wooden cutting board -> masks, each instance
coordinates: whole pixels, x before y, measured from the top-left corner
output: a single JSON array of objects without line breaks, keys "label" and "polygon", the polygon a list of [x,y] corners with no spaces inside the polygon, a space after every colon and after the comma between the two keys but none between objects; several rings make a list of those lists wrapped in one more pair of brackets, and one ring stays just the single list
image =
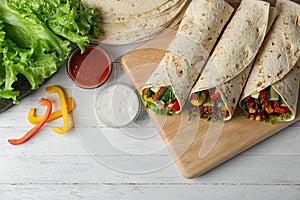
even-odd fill
[{"label": "wooden cutting board", "polygon": [[[243,118],[241,109],[237,108],[235,114],[231,120],[227,122],[208,122],[201,120],[196,117],[191,118],[185,108],[180,115],[164,117],[166,116],[157,116],[148,111],[149,115],[159,132],[161,137],[168,148],[178,167],[182,173],[186,178],[192,178],[200,175],[204,173],[236,155],[252,146],[269,137],[295,122],[300,120],[300,99],[298,102],[298,109],[296,119],[292,122],[288,122],[273,124],[269,124],[252,121]],[[157,37],[136,49],[128,53],[121,58],[121,66],[127,74],[135,88],[139,92],[141,88],[148,79],[164,55],[164,51],[176,33],[174,30],[168,30]],[[236,8],[240,1],[231,0],[230,3]]]}]

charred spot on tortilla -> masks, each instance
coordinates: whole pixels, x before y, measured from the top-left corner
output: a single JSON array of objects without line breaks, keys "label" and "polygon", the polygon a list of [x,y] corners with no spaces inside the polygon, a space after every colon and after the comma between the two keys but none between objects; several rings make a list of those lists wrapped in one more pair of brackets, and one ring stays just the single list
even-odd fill
[{"label": "charred spot on tortilla", "polygon": [[257,87],[261,87],[263,83],[261,82],[260,81],[257,85]]},{"label": "charred spot on tortilla", "polygon": [[183,72],[183,70],[181,69],[176,68],[176,72],[179,77],[182,76]]},{"label": "charred spot on tortilla", "polygon": [[177,71],[177,67],[181,66],[180,65],[180,62],[178,58],[174,56],[172,56],[172,63],[176,68]]},{"label": "charred spot on tortilla", "polygon": [[253,23],[249,20],[245,20],[248,25],[251,26],[252,24]]},{"label": "charred spot on tortilla", "polygon": [[[256,63],[257,65],[262,65],[263,64],[263,61],[259,59],[257,59]],[[260,73],[261,73],[261,70],[260,70]],[[261,69],[263,69],[261,68]]]},{"label": "charred spot on tortilla", "polygon": [[278,54],[277,59],[278,59],[283,55],[280,54]]},{"label": "charred spot on tortilla", "polygon": [[189,28],[188,24],[184,24],[181,28],[180,30],[183,31],[187,30]]},{"label": "charred spot on tortilla", "polygon": [[200,28],[199,31],[200,32],[202,33],[206,31],[205,30],[204,28]]},{"label": "charred spot on tortilla", "polygon": [[284,36],[286,40],[289,40],[289,38],[285,32],[284,35]]},{"label": "charred spot on tortilla", "polygon": [[280,74],[281,76],[284,71],[283,69],[282,69],[276,74],[276,77],[280,77]]}]

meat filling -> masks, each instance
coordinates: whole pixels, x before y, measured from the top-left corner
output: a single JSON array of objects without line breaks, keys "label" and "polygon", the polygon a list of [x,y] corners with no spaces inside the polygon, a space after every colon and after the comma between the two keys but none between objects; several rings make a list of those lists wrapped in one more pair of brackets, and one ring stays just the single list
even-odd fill
[{"label": "meat filling", "polygon": [[229,116],[229,113],[224,103],[218,90],[214,88],[208,90],[197,92],[192,94],[190,103],[194,106],[191,109],[191,113],[200,115],[200,118],[202,118],[209,121],[214,120],[222,120],[228,116]]},{"label": "meat filling", "polygon": [[260,92],[247,97],[242,101],[242,107],[245,112],[246,112],[246,116],[251,120],[263,121],[270,122],[276,121],[283,120],[287,118],[292,114],[290,110],[285,104],[282,99],[277,93],[271,86],[270,86],[265,89],[261,91]]}]

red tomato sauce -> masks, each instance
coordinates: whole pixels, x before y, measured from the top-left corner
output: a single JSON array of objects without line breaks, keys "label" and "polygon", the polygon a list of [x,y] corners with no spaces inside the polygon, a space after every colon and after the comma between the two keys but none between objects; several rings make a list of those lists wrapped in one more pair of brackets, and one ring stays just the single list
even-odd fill
[{"label": "red tomato sauce", "polygon": [[81,87],[88,88],[94,88],[101,85],[109,78],[111,71],[111,64],[110,59],[106,53],[102,49],[95,46],[88,46],[83,54],[81,54],[80,49],[76,49],[71,56],[68,63],[68,72],[70,76],[75,83]]}]

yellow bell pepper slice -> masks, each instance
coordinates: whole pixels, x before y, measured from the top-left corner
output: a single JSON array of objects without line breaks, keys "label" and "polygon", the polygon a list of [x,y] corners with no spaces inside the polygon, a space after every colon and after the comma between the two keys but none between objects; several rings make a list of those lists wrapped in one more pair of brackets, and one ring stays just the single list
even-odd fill
[{"label": "yellow bell pepper slice", "polygon": [[47,88],[46,86],[46,91],[48,94],[57,93],[59,97],[61,107],[61,111],[64,123],[64,124],[63,128],[55,127],[54,126],[53,131],[59,134],[63,134],[67,132],[69,128],[69,122],[68,111],[65,96],[63,90],[58,86],[48,86]]},{"label": "yellow bell pepper slice", "polygon": [[[197,107],[203,104],[205,101],[207,97],[207,92],[203,91],[202,91],[200,95],[200,99],[199,100],[197,99],[192,99],[190,102],[191,104]],[[194,93],[193,95],[195,95]]]},{"label": "yellow bell pepper slice", "polygon": [[197,100],[192,100],[190,101],[192,105],[197,106],[197,107],[201,105],[199,101]]},{"label": "yellow bell pepper slice", "polygon": [[[36,110],[35,108],[31,108],[28,114],[28,121],[32,124],[38,124],[43,118],[43,116],[36,116]],[[52,112],[50,116],[47,121],[48,122],[55,120],[61,117],[62,117],[62,111],[60,110],[58,111]],[[68,100],[68,104],[67,109],[69,114],[74,108],[74,104],[75,106],[74,99],[71,97],[69,97]]]},{"label": "yellow bell pepper slice", "polygon": [[153,102],[153,101],[152,97],[147,98],[145,95],[144,97],[143,97],[146,102]]}]

